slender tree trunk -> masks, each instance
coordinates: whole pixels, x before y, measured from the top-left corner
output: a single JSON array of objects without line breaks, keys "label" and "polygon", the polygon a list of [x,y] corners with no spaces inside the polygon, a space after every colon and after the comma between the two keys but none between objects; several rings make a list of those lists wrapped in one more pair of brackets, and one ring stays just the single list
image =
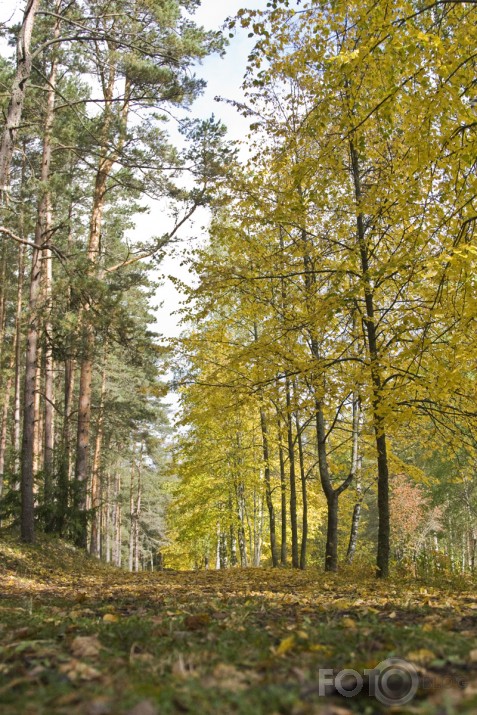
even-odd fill
[{"label": "slender tree trunk", "polygon": [[238,541],[241,565],[244,569],[248,566],[248,562],[246,545],[245,526],[245,501],[244,486],[243,482],[239,482],[236,486],[236,493],[238,517]]},{"label": "slender tree trunk", "polygon": [[352,563],[356,550],[359,527],[361,512],[361,501],[357,501],[354,506],[350,533],[350,537],[347,552],[346,560],[348,563]]},{"label": "slender tree trunk", "polygon": [[132,465],[130,477],[129,509],[130,524],[129,535],[129,571],[132,572],[134,565],[134,537],[135,533],[134,512],[134,490],[135,480],[134,469],[134,465]]},{"label": "slender tree trunk", "polygon": [[[45,203],[43,221],[43,234],[46,245],[42,254],[43,266],[44,331],[45,339],[45,381],[44,434],[44,493],[46,505],[53,505],[54,491],[53,486],[54,464],[55,426],[54,366],[53,351],[53,341],[51,317],[52,306],[53,270],[52,251],[48,244],[52,235],[53,223],[51,193],[48,188],[45,193]],[[54,56],[52,63],[48,86],[48,113],[47,120],[48,130],[46,134],[51,145],[51,137],[54,119],[55,95],[57,80],[57,62]],[[60,32],[60,17],[56,18],[53,34],[54,39],[58,39]],[[51,513],[48,528],[53,527],[53,507]],[[59,14],[61,9],[61,2],[57,2],[56,13]],[[51,157],[51,146],[49,150]]]},{"label": "slender tree trunk", "polygon": [[230,511],[232,522],[230,525],[230,534],[229,538],[230,546],[231,562],[231,566],[233,567],[237,566],[237,543],[233,521],[233,512],[232,505],[230,502]]},{"label": "slender tree trunk", "polygon": [[71,422],[74,392],[75,374],[75,366],[74,361],[71,357],[67,357],[64,362],[64,403],[63,407],[64,413],[62,426],[61,447],[61,463],[59,468],[56,525],[57,530],[60,535],[64,535],[66,524],[66,516],[68,511],[71,474],[71,454],[72,450],[71,441]]},{"label": "slender tree trunk", "polygon": [[360,468],[358,468],[356,476],[356,500],[353,511],[349,542],[347,552],[346,560],[348,563],[352,563],[356,550],[359,530],[359,526],[361,518],[363,496],[360,475]]},{"label": "slender tree trunk", "polygon": [[277,423],[278,445],[280,476],[281,498],[281,548],[280,559],[282,565],[286,565],[287,561],[287,501],[286,486],[285,465],[282,441],[282,428],[280,416],[278,408],[277,409]]},{"label": "slender tree trunk", "polygon": [[33,474],[35,478],[38,474],[42,467],[43,447],[42,443],[43,425],[41,410],[42,366],[43,351],[41,343],[37,347],[37,362],[35,376],[34,414],[34,433]]},{"label": "slender tree trunk", "polygon": [[[91,306],[85,305],[83,311],[84,334],[80,376],[76,459],[75,468],[75,478],[76,508],[79,515],[81,528],[77,540],[77,546],[86,547],[87,539],[87,525],[86,506],[89,463],[91,408],[91,392],[95,339],[94,328],[90,320]],[[117,158],[116,151],[112,156],[108,151],[110,140],[110,129],[114,122],[113,109],[113,98],[116,76],[114,60],[111,59],[108,82],[104,95],[105,103],[101,154],[95,179],[95,183],[87,253],[90,275],[96,275],[101,251],[101,231],[106,200],[107,184],[110,173]],[[130,86],[126,79],[124,103],[120,115],[121,128],[120,129],[119,146],[123,144],[127,122]]]},{"label": "slender tree trunk", "polygon": [[302,537],[300,551],[300,560],[299,564],[300,568],[304,570],[306,567],[308,528],[308,508],[307,485],[305,466],[302,429],[299,418],[298,409],[295,413],[295,420],[297,437],[301,486],[302,500],[302,507],[303,511],[302,516]]},{"label": "slender tree trunk", "polygon": [[92,516],[90,542],[90,553],[99,558],[100,556],[100,528],[101,506],[101,480],[100,476],[102,446],[104,426],[104,403],[106,391],[106,357],[104,356],[101,385],[100,400],[96,436],[92,470],[91,499]]},{"label": "slender tree trunk", "polygon": [[22,306],[24,277],[25,247],[20,244],[18,258],[18,272],[17,293],[15,323],[15,365],[14,388],[14,408],[13,431],[14,469],[15,475],[19,475],[20,465],[20,438],[21,416],[21,362],[22,340]]},{"label": "slender tree trunk", "polygon": [[221,567],[220,550],[221,530],[220,523],[218,520],[217,525],[216,533],[217,531],[216,546],[216,570],[220,570]]},{"label": "slender tree trunk", "polygon": [[255,491],[254,496],[254,538],[253,561],[253,566],[256,568],[260,567],[262,547],[263,537],[263,497],[259,492]]},{"label": "slender tree trunk", "polygon": [[5,388],[0,433],[0,497],[2,496],[4,483],[5,463],[7,441],[8,425],[8,419],[10,404],[11,393],[12,389],[14,376],[13,372],[15,356],[15,352],[12,352],[9,368],[9,373]]},{"label": "slender tree trunk", "polygon": [[11,98],[7,110],[0,145],[0,195],[8,193],[10,166],[14,150],[17,133],[20,125],[27,85],[31,73],[32,61],[30,48],[35,16],[41,0],[28,0],[25,9],[21,27],[18,35],[16,48],[17,54],[16,71],[12,87]]},{"label": "slender tree trunk", "polygon": [[221,531],[219,539],[219,557],[220,569],[227,569],[227,543],[226,534]]},{"label": "slender tree trunk", "polygon": [[359,401],[353,399],[353,406],[352,429],[353,433],[349,475],[337,488],[333,488],[328,463],[326,443],[327,437],[322,402],[315,400],[315,410],[319,469],[322,488],[327,501],[328,516],[327,523],[327,534],[325,554],[325,571],[336,571],[338,567],[338,516],[339,496],[349,487],[356,475],[358,466],[359,424],[360,414]]},{"label": "slender tree trunk", "polygon": [[138,473],[138,478],[136,499],[135,506],[134,531],[134,571],[139,572],[140,552],[140,546],[139,542],[140,526],[141,505],[142,493],[142,486],[141,471],[142,467],[140,465]]},{"label": "slender tree trunk", "polygon": [[286,382],[287,431],[287,435],[289,462],[290,503],[290,515],[292,546],[292,566],[299,569],[298,523],[297,512],[296,476],[295,465],[295,456],[291,402],[290,385],[287,377]]},{"label": "slender tree trunk", "polygon": [[370,360],[371,378],[373,394],[373,423],[376,443],[378,475],[378,518],[377,577],[386,578],[389,574],[390,540],[389,481],[386,430],[382,409],[383,405],[382,385],[376,326],[376,316],[373,290],[370,276],[369,255],[365,232],[364,217],[360,210],[362,198],[360,166],[358,153],[352,141],[350,145],[351,162],[357,210],[356,223],[357,238],[360,255],[363,280],[366,315],[364,320]]},{"label": "slender tree trunk", "polygon": [[3,370],[1,369],[3,365],[3,350],[7,343],[5,339],[6,321],[6,303],[7,281],[6,277],[7,257],[7,241],[3,239],[2,246],[0,268],[0,279],[1,283],[0,288],[0,388],[3,383]]},{"label": "slender tree trunk", "polygon": [[21,501],[22,505],[21,528],[22,539],[31,544],[34,540],[34,445],[35,437],[35,403],[36,369],[38,334],[38,303],[40,292],[40,286],[41,264],[40,260],[41,228],[37,223],[35,240],[36,246],[33,250],[30,286],[29,315],[29,321],[27,338],[24,397],[22,454],[21,467]]},{"label": "slender tree trunk", "polygon": [[[43,257],[44,265],[44,292],[45,300],[44,309],[46,313],[45,328],[45,368],[44,393],[45,397],[44,414],[44,492],[46,505],[53,505],[54,452],[55,438],[55,411],[54,378],[53,340],[51,319],[52,283],[52,254],[50,249],[45,249]],[[47,215],[45,230],[50,236],[52,223],[50,205]],[[52,518],[50,518],[49,529],[52,524]]]},{"label": "slender tree trunk", "polygon": [[[38,417],[38,403],[36,395],[37,373],[40,363],[38,356],[39,329],[40,319],[39,313],[42,275],[42,253],[51,236],[51,201],[48,186],[52,152],[52,134],[54,119],[56,71],[56,61],[53,60],[47,87],[47,94],[41,172],[41,181],[44,188],[39,207],[35,235],[35,247],[32,254],[29,306],[29,320],[27,340],[25,376],[21,482],[22,502],[21,532],[23,540],[30,543],[34,540],[34,499],[35,427]],[[24,85],[30,74],[29,47],[34,16],[38,6],[38,0],[29,0],[23,22],[27,24],[24,35],[22,52],[28,56],[24,63],[27,73],[20,96],[23,105]],[[15,135],[7,131],[8,121],[4,133],[11,137],[6,143],[5,156],[7,156],[11,145],[10,159]],[[0,182],[2,179],[3,143],[0,152]]]},{"label": "slender tree trunk", "polygon": [[262,444],[264,468],[265,494],[269,518],[269,523],[270,545],[271,550],[272,566],[277,567],[279,562],[277,549],[276,536],[276,523],[275,510],[272,497],[271,478],[269,454],[268,429],[265,411],[262,404],[260,408],[260,419],[262,438]]},{"label": "slender tree trunk", "polygon": [[121,485],[119,472],[115,475],[114,488],[114,564],[119,567],[121,566],[122,555],[121,522],[121,508],[120,497]]}]

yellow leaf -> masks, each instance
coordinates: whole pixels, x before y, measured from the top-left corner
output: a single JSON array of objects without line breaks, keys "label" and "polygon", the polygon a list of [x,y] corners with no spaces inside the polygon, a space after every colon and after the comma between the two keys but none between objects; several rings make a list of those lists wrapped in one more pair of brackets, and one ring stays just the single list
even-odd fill
[{"label": "yellow leaf", "polygon": [[103,621],[107,623],[112,623],[117,622],[119,621],[119,617],[117,615],[109,613],[108,613],[103,616]]},{"label": "yellow leaf", "polygon": [[275,655],[282,655],[293,649],[295,645],[295,636],[293,635],[282,640],[275,650]]},{"label": "yellow leaf", "polygon": [[341,622],[342,626],[349,629],[353,629],[352,630],[357,628],[357,624],[356,623],[352,618],[348,617],[344,617]]},{"label": "yellow leaf", "polygon": [[431,651],[427,649],[423,648],[418,650],[407,653],[406,657],[409,661],[417,663],[421,665],[426,665],[430,662],[436,659],[436,655]]}]

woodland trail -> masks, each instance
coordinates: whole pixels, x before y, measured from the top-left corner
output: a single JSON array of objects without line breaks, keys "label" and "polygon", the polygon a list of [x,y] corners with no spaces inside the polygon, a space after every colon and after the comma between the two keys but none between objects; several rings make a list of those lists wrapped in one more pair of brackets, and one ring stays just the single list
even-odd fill
[{"label": "woodland trail", "polygon": [[[403,578],[380,583],[348,569],[339,575],[324,575],[314,570],[305,571],[257,569],[198,572],[168,572],[131,574],[106,566],[61,543],[44,539],[36,546],[20,547],[10,536],[0,541],[0,698],[2,715],[150,715],[166,713],[269,715],[337,715],[392,712],[447,715],[477,711],[477,600],[472,585],[443,579],[430,585]],[[403,658],[412,663],[420,679],[419,691],[409,704],[393,710],[367,694],[370,685],[365,679],[362,692],[354,698],[343,698],[329,685],[326,698],[319,695],[319,668],[352,668],[360,673],[391,657]]]}]

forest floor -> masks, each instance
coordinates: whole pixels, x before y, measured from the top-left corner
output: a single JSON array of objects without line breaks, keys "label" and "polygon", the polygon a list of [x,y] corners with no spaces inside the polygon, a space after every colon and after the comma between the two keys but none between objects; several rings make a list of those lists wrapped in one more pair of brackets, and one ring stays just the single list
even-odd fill
[{"label": "forest floor", "polygon": [[[238,569],[221,572],[172,572],[131,574],[102,565],[60,542],[43,538],[34,547],[19,546],[11,536],[0,536],[0,715],[157,715],[170,713],[268,715],[339,715],[394,712],[441,715],[477,712],[477,596],[471,585],[445,579],[431,584],[404,578],[382,582],[351,571],[332,576],[313,571]],[[326,688],[326,696],[320,695],[320,669],[372,669],[390,656],[408,660],[418,675],[419,686],[415,697],[406,705],[391,708],[368,694],[372,675],[364,678],[362,692],[354,698],[341,697],[331,683]],[[374,688],[383,691],[381,680],[373,680]]]}]

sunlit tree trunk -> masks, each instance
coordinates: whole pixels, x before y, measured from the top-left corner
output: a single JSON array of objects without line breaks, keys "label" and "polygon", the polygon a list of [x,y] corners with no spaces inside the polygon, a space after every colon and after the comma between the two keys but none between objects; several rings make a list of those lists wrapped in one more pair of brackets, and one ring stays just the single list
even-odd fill
[{"label": "sunlit tree trunk", "polygon": [[[75,488],[76,502],[75,506],[79,519],[80,527],[76,542],[78,546],[86,548],[87,542],[87,519],[86,510],[90,439],[92,380],[95,340],[94,326],[91,321],[91,306],[85,305],[83,311],[83,341],[80,374],[76,456],[75,465]],[[90,274],[96,275],[101,249],[101,234],[104,210],[106,202],[107,182],[117,157],[109,152],[110,131],[114,121],[113,110],[113,96],[117,70],[111,57],[107,85],[104,92],[105,103],[101,155],[96,173],[87,252]],[[127,123],[129,86],[126,80],[125,98],[121,114],[121,132],[123,135]]]},{"label": "sunlit tree trunk", "polygon": [[[38,380],[37,371],[40,366],[39,349],[40,304],[42,276],[42,255],[51,237],[51,200],[48,186],[52,153],[52,134],[54,119],[56,73],[56,60],[53,59],[46,90],[46,104],[41,171],[42,194],[39,206],[35,234],[35,246],[32,253],[28,318],[29,322],[27,337],[23,421],[23,433],[21,471],[22,512],[21,521],[21,532],[23,541],[30,543],[34,540],[34,484],[35,462],[35,428],[38,424],[39,405],[36,391]],[[24,23],[29,9],[34,15],[39,3],[32,0],[27,7]],[[30,14],[30,34],[34,17]],[[2,165],[0,159],[0,179]]]}]

